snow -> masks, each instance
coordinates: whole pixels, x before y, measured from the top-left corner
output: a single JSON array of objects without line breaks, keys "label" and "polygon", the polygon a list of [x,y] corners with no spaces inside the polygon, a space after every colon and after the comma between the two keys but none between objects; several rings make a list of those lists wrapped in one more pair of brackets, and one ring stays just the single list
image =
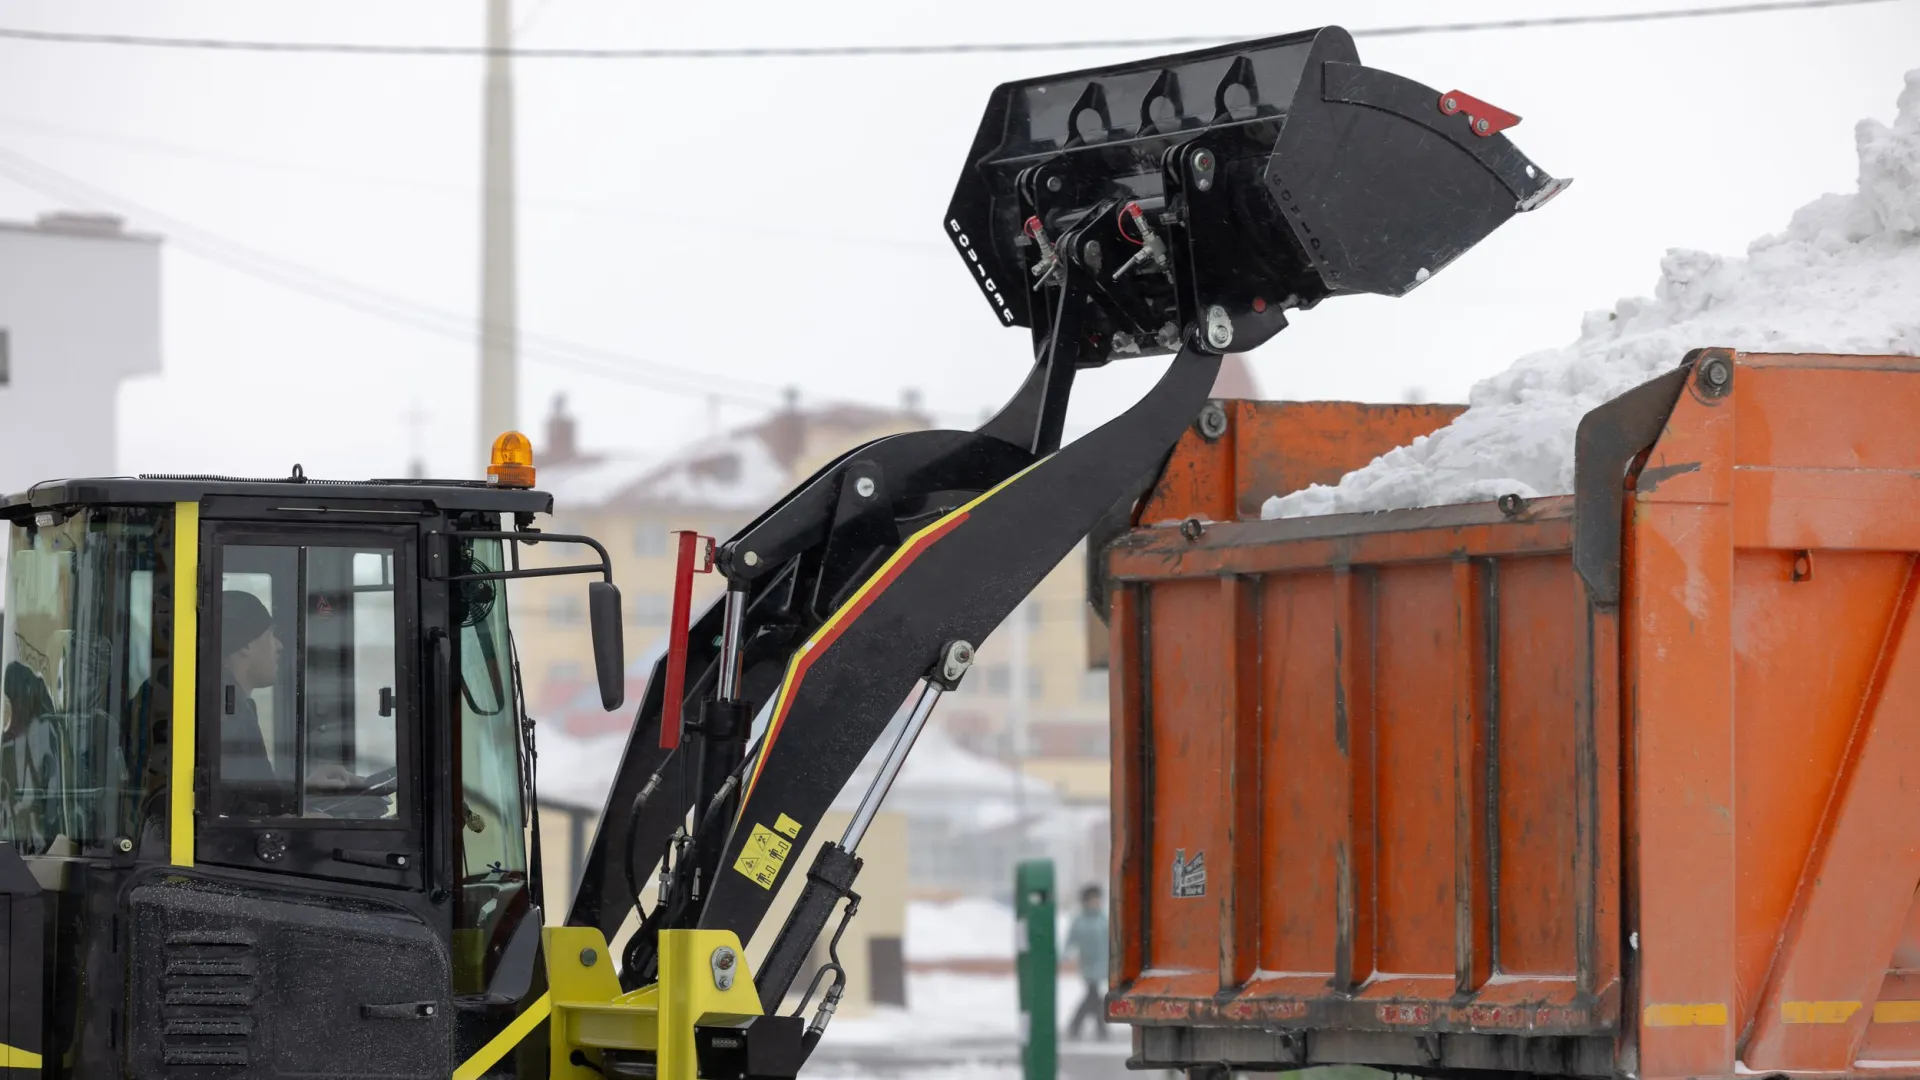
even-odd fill
[{"label": "snow", "polygon": [[648,477],[641,483],[647,496],[656,499],[718,509],[759,511],[790,490],[790,475],[763,438],[753,434],[739,434],[716,442],[702,442],[698,449]]},{"label": "snow", "polygon": [[[536,718],[536,788],[542,800],[585,809],[601,809],[616,777],[628,737],[628,730],[581,736],[565,730],[564,718],[575,715],[604,715],[597,685],[583,686],[572,699]],[[663,642],[648,649],[625,669],[629,704],[644,701],[646,684],[665,647]]]},{"label": "snow", "polygon": [[[986,1062],[973,1062],[914,1069],[910,1072],[915,1080],[1019,1080],[1024,1075],[1021,1066]],[[890,1063],[887,1067],[877,1070],[848,1063],[823,1062],[818,1065],[809,1065],[808,1074],[815,1077],[831,1077],[837,1080],[865,1080],[870,1077],[896,1077],[901,1074],[899,1068]]]},{"label": "snow", "polygon": [[542,801],[583,809],[597,810],[603,807],[618,770],[628,737],[626,731],[586,738],[573,736],[564,732],[539,731],[536,735],[536,788]]},{"label": "snow", "polygon": [[967,959],[1013,959],[1015,943],[1015,919],[1012,909],[1004,903],[982,898],[963,898],[944,902],[916,902],[908,904],[904,948],[905,956],[909,963]]},{"label": "snow", "polygon": [[567,512],[580,508],[604,504],[659,465],[659,457],[620,453],[548,465],[538,468],[539,488],[554,497],[556,506]]},{"label": "snow", "polygon": [[[998,761],[963,748],[936,723],[930,722],[920,733],[896,780],[896,789],[906,789],[929,796],[976,797],[1012,794],[1022,779],[1018,771]],[[854,774],[853,782],[863,791],[886,755],[907,710],[903,707]],[[1037,799],[1039,792],[1054,793],[1056,789],[1030,776],[1023,781]]]},{"label": "snow", "polygon": [[[821,1046],[898,1046],[993,1040],[1017,1041],[1019,1030],[1018,995],[1014,976],[983,976],[935,972],[909,974],[906,1009],[882,1008],[867,1016],[833,1020]],[[1056,992],[1057,1020],[1064,1025],[1085,993],[1084,983],[1070,973],[1059,977]],[[1124,1041],[1124,1031],[1109,1033],[1109,1038]]]},{"label": "snow", "polygon": [[540,469],[541,488],[553,495],[562,513],[624,500],[685,504],[720,510],[759,511],[790,490],[792,477],[764,438],[754,431],[742,431],[718,438],[705,438],[669,454],[612,453],[559,462]]},{"label": "snow", "polygon": [[1574,430],[1584,413],[1676,365],[1693,348],[1726,347],[1745,351],[1920,355],[1920,72],[1908,72],[1893,126],[1868,118],[1854,128],[1859,164],[1857,192],[1825,195],[1794,213],[1785,231],[1755,240],[1744,259],[1675,248],[1666,254],[1652,298],[1630,298],[1586,316],[1578,338],[1568,346],[1529,355],[1472,388],[1468,409],[1445,428],[1387,453],[1332,485],[1317,485],[1267,500],[1261,516],[1269,519],[1485,501],[1510,492],[1529,498],[1572,491]]}]

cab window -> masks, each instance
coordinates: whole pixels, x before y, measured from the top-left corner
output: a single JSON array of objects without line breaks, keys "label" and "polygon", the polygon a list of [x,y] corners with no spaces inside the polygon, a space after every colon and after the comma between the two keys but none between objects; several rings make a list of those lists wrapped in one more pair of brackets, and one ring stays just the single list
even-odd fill
[{"label": "cab window", "polygon": [[217,766],[212,787],[212,813],[221,818],[289,817],[338,820],[392,820],[397,818],[402,714],[393,548],[371,544],[229,542],[220,547],[214,719]]},{"label": "cab window", "polygon": [[49,511],[7,526],[4,638],[0,652],[0,839],[27,855],[80,855],[140,839],[147,819],[165,821],[157,770],[149,760],[157,701],[163,710],[166,692],[155,693],[152,676],[167,642],[155,636],[156,580],[162,546],[171,543],[171,509],[163,507],[93,507],[70,512]]},{"label": "cab window", "polygon": [[[528,820],[525,743],[513,664],[504,581],[455,582],[452,607],[456,628],[460,698],[458,711],[459,777],[462,805],[457,808],[459,881],[455,931],[455,987],[457,994],[484,994],[515,931],[531,909],[532,895],[528,887]],[[471,572],[491,572],[503,569],[503,544],[496,540],[469,541],[462,565]]]}]

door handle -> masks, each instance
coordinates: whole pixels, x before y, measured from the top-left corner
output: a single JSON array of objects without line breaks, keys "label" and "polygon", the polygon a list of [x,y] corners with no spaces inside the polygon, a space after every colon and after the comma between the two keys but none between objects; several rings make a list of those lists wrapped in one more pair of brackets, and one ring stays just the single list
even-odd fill
[{"label": "door handle", "polygon": [[437,1002],[410,1002],[408,1003],[374,1004],[361,1004],[360,1013],[363,1019],[376,1020],[429,1020],[438,1015]]},{"label": "door handle", "polygon": [[413,853],[402,851],[382,851],[340,848],[332,851],[332,858],[336,861],[385,869],[390,868],[408,869],[414,862]]}]

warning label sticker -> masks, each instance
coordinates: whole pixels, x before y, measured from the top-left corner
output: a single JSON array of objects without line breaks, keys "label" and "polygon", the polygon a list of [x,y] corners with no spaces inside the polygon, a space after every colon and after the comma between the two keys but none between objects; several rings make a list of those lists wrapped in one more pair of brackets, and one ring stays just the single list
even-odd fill
[{"label": "warning label sticker", "polygon": [[[773,888],[793,844],[791,840],[762,825],[755,824],[742,851],[734,865],[734,869],[769,891]],[[783,816],[782,823],[790,821]]]},{"label": "warning label sticker", "polygon": [[1204,851],[1197,851],[1191,860],[1186,858],[1184,849],[1177,849],[1173,863],[1173,882],[1172,893],[1175,898],[1203,897],[1206,891],[1207,877]]}]

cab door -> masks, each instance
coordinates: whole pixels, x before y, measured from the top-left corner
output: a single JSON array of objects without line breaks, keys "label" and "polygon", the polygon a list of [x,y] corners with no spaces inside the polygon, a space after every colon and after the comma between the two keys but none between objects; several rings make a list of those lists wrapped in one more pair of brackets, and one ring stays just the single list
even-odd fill
[{"label": "cab door", "polygon": [[417,527],[282,525],[212,521],[202,527],[195,723],[195,851],[192,871],[149,879],[131,897],[140,944],[135,948],[136,1058],[156,1075],[188,1065],[246,1066],[245,1075],[263,1077],[446,1077],[453,1060],[451,922],[443,898],[429,895],[425,871],[417,579]]}]

